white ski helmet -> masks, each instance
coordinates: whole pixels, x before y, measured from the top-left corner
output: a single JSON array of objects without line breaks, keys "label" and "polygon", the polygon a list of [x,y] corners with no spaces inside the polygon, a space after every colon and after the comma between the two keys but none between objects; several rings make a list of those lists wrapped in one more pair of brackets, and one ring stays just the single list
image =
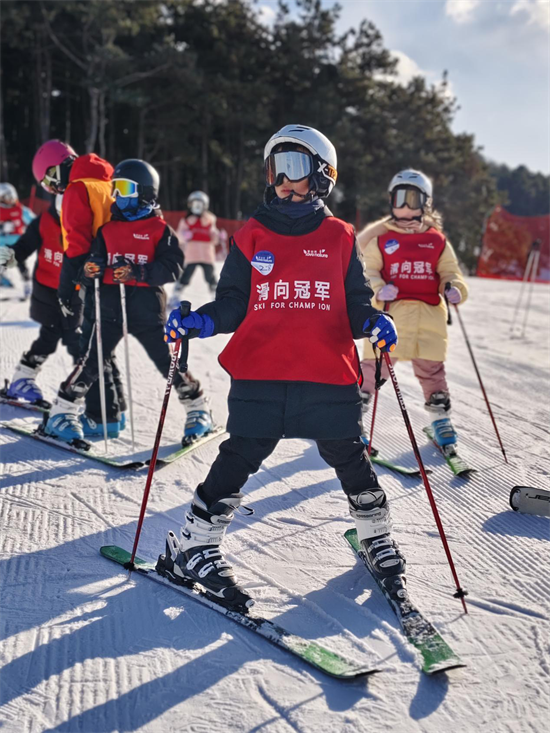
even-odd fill
[{"label": "white ski helmet", "polygon": [[392,179],[388,188],[388,192],[391,193],[396,187],[406,185],[415,187],[421,190],[431,200],[433,196],[433,188],[431,180],[422,172],[412,169],[405,169],[396,174]]},{"label": "white ski helmet", "polygon": [[188,196],[187,203],[188,210],[193,214],[199,216],[205,211],[209,210],[210,201],[208,195],[201,190],[194,191]]},{"label": "white ski helmet", "polygon": [[12,184],[6,183],[0,183],[0,205],[4,207],[8,207],[12,206],[18,202],[18,196],[17,192],[15,188]]},{"label": "white ski helmet", "polygon": [[328,138],[318,130],[308,126],[296,124],[291,124],[283,127],[269,139],[264,150],[264,166],[276,145],[284,143],[292,143],[300,145],[307,149],[311,154],[313,163],[310,181],[312,188],[320,198],[325,198],[330,194],[337,180],[337,156],[335,148]]}]

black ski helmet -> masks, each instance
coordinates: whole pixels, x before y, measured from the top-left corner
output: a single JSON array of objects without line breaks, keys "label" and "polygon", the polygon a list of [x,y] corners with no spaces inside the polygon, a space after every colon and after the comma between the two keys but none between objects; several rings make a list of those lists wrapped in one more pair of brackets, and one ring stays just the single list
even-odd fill
[{"label": "black ski helmet", "polygon": [[115,168],[112,180],[123,179],[132,181],[138,184],[139,200],[150,204],[155,203],[158,197],[160,182],[160,177],[156,169],[148,163],[139,159],[128,159],[120,162]]}]

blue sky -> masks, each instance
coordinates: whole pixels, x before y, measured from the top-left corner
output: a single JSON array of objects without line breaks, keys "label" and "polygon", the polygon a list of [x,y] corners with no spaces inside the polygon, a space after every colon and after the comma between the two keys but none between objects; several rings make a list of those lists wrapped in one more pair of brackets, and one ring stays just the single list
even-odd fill
[{"label": "blue sky", "polygon": [[[450,84],[460,106],[453,125],[455,132],[472,132],[487,158],[514,167],[523,163],[533,171],[550,172],[550,0],[339,0],[342,7],[340,30],[358,26],[362,19],[368,18],[377,26],[383,37],[385,46],[398,56],[400,77],[404,82],[414,74],[423,74],[430,82],[439,83],[443,70],[448,70]],[[266,21],[270,19],[276,6],[275,0],[259,0],[259,5]],[[332,5],[331,0],[322,0],[325,5]]]}]

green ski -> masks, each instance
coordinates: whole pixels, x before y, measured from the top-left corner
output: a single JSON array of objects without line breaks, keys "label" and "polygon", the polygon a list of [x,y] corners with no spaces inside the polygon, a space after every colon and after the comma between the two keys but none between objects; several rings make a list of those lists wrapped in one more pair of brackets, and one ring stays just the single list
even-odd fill
[{"label": "green ski", "polygon": [[[156,464],[157,469],[163,466],[171,463],[182,457],[215,438],[226,433],[224,427],[215,427],[212,432],[205,435],[185,446],[179,448],[166,456],[158,458]],[[148,466],[150,463],[150,459],[147,459],[144,464]]]},{"label": "green ski", "polygon": [[385,596],[396,615],[407,639],[420,653],[422,658],[422,670],[428,675],[455,668],[466,666],[445,641],[434,627],[412,603],[404,587],[399,592],[399,597],[391,596],[380,581],[372,573],[366,555],[362,549],[357,537],[356,529],[351,529],[345,532],[344,537],[357,555],[363,562]]},{"label": "green ski", "polygon": [[[343,680],[351,680],[380,671],[370,664],[357,662],[327,649],[314,641],[300,637],[287,631],[280,626],[267,619],[251,614],[242,613],[225,607],[214,601],[196,587],[190,588],[173,584],[155,571],[155,563],[135,557],[135,566],[137,573],[190,598],[220,613],[236,623],[256,633],[324,673]],[[124,567],[130,561],[131,553],[117,546],[102,546],[99,551],[103,556]]]},{"label": "green ski", "polygon": [[455,448],[453,445],[447,446],[439,446],[434,439],[434,432],[431,426],[423,427],[423,431],[443,456],[445,460],[455,475],[460,476],[466,476],[476,470],[472,468],[458,455]]}]

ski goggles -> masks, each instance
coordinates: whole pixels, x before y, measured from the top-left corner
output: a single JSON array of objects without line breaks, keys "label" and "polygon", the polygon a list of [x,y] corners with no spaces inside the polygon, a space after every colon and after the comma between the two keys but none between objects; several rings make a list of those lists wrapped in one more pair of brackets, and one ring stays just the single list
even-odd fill
[{"label": "ski goggles", "polygon": [[267,185],[272,186],[277,186],[282,184],[285,176],[290,182],[296,182],[304,179],[313,174],[313,161],[311,156],[305,153],[294,151],[288,151],[270,154],[265,162],[265,172]]},{"label": "ski goggles", "polygon": [[139,185],[137,182],[127,179],[114,179],[112,182],[112,196],[116,198],[118,196],[130,198],[139,197]]},{"label": "ski goggles", "polygon": [[390,194],[391,208],[402,208],[406,206],[412,210],[423,209],[427,202],[428,198],[426,193],[415,187],[397,187]]},{"label": "ski goggles", "polygon": [[53,189],[56,190],[61,184],[61,165],[51,166],[51,167],[47,169],[44,177],[41,182],[41,185],[47,190]]},{"label": "ski goggles", "polygon": [[40,184],[44,188],[50,192],[59,193],[65,189],[69,182],[70,167],[72,163],[76,158],[73,156],[69,156],[60,164],[48,168]]}]

